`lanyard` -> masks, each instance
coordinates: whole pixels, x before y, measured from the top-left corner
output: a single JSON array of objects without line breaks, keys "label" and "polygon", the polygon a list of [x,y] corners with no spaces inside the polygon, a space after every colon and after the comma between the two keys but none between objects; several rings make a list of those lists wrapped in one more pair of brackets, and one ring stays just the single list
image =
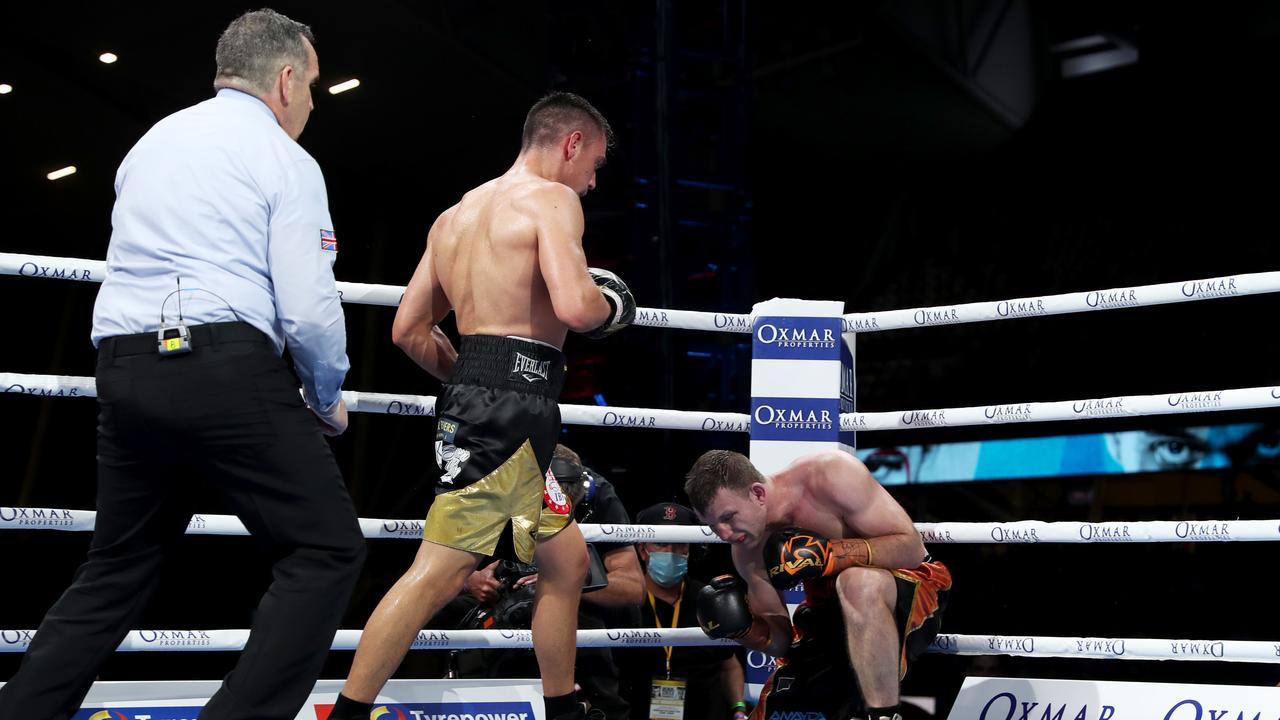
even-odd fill
[{"label": "lanyard", "polygon": [[[678,627],[678,621],[682,599],[683,599],[684,582],[682,579],[679,594],[675,603],[670,627],[674,629]],[[650,605],[653,610],[655,621],[655,626],[659,629],[663,629],[656,608],[656,604],[653,592],[647,591],[648,600]],[[669,680],[671,676],[671,662],[674,646],[663,646],[666,658],[666,676]]]}]

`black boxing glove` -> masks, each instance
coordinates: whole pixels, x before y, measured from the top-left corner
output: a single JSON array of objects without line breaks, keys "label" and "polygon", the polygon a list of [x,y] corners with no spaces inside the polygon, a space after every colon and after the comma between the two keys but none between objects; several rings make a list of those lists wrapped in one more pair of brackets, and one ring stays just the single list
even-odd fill
[{"label": "black boxing glove", "polygon": [[801,528],[792,527],[772,533],[763,544],[764,563],[771,583],[776,589],[788,589],[803,581],[835,575],[850,567],[866,567],[872,565],[872,552],[870,542],[862,538],[830,540],[818,533]]},{"label": "black boxing glove", "polygon": [[606,270],[588,267],[588,271],[605,300],[610,304],[611,313],[601,325],[582,334],[592,339],[603,338],[629,325],[634,321],[636,310],[636,302],[626,284],[615,274]]},{"label": "black boxing glove", "polygon": [[709,637],[717,639],[725,638],[736,639],[745,635],[752,625],[753,617],[746,600],[744,584],[737,578],[727,574],[716,577],[707,585],[700,589],[696,600],[698,621],[701,628]]}]

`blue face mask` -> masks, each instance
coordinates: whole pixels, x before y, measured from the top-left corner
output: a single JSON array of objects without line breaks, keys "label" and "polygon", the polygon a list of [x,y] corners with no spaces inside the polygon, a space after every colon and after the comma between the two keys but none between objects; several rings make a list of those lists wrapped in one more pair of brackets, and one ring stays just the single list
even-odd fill
[{"label": "blue face mask", "polygon": [[686,574],[687,570],[688,559],[686,555],[681,555],[669,552],[651,552],[648,558],[648,573],[655,582],[664,587],[674,586],[682,580]]}]

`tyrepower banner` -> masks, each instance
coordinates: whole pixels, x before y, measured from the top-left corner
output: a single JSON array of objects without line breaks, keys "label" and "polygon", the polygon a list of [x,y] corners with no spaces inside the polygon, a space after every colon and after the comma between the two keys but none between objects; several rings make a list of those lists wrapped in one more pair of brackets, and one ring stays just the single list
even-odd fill
[{"label": "tyrepower banner", "polygon": [[[540,685],[537,680],[391,680],[378,697],[371,716],[383,720],[545,720]],[[71,720],[196,720],[201,709],[220,685],[220,681],[179,681],[175,682],[97,682]],[[343,682],[339,680],[320,680],[295,720],[326,720]]]}]

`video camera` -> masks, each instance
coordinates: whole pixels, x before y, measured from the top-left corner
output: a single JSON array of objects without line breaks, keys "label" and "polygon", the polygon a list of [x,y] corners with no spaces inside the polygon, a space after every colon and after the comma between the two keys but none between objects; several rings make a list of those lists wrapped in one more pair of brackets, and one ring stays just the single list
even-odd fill
[{"label": "video camera", "polygon": [[[535,582],[515,588],[515,584],[519,579],[538,573],[535,565],[500,559],[494,569],[494,575],[499,584],[499,598],[490,605],[480,604],[467,613],[459,624],[459,629],[527,629],[531,627],[533,602],[536,590]],[[589,571],[581,592],[586,593],[607,587],[608,577],[602,561],[594,548],[588,544]]]}]

